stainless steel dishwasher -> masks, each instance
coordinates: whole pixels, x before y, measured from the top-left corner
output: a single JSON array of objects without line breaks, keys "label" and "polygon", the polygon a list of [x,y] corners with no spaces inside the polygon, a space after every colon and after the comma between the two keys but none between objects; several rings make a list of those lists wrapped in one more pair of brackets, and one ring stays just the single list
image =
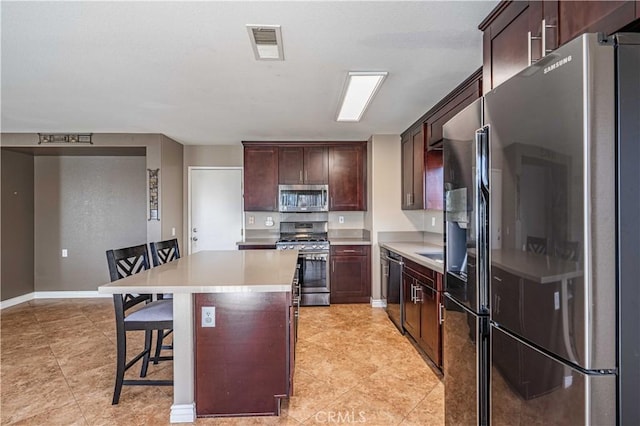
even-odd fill
[{"label": "stainless steel dishwasher", "polygon": [[385,248],[381,247],[380,252],[381,278],[382,294],[386,301],[386,309],[388,316],[402,334],[404,334],[403,323],[404,312],[402,284],[402,275],[403,263],[402,258],[399,254],[392,252]]}]

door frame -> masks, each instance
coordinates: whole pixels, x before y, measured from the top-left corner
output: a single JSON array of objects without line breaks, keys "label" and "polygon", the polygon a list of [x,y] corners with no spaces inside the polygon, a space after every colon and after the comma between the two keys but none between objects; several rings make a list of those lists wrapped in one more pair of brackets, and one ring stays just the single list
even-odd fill
[{"label": "door frame", "polygon": [[[188,178],[187,189],[188,193],[187,198],[187,223],[188,227],[185,235],[187,239],[187,254],[191,256],[192,226],[192,171],[197,170],[238,170],[243,171],[243,166],[231,166],[227,167],[219,166],[188,166]],[[245,233],[244,218],[244,176],[241,172],[240,182],[241,186],[241,238],[244,238]]]}]

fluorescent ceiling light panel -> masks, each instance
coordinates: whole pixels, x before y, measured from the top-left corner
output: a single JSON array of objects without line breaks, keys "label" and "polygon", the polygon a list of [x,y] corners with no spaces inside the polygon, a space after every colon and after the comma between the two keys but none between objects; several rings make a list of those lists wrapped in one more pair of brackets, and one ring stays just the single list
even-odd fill
[{"label": "fluorescent ceiling light panel", "polygon": [[281,30],[279,25],[247,25],[247,27],[252,47],[256,60],[284,60],[284,57],[282,43]]},{"label": "fluorescent ceiling light panel", "polygon": [[360,121],[365,111],[387,75],[387,72],[349,72],[342,98],[342,102],[336,119],[337,121],[356,122]]}]

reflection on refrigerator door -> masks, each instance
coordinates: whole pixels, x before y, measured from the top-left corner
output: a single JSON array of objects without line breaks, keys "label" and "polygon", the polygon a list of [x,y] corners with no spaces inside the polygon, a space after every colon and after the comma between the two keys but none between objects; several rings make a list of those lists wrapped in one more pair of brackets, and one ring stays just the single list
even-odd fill
[{"label": "reflection on refrigerator door", "polygon": [[512,426],[537,424],[546,425],[616,425],[615,401],[616,395],[615,374],[586,375],[532,348],[492,325],[491,330],[491,424],[496,426],[505,425]]},{"label": "reflection on refrigerator door", "polygon": [[488,350],[487,333],[481,330],[487,330],[488,318],[476,315],[462,306],[446,294],[444,299],[445,317],[443,328],[443,359],[445,393],[445,425],[473,425],[486,424],[487,413],[485,396],[479,390],[479,385],[486,388],[487,378],[480,375],[484,369],[479,366],[485,363]]}]

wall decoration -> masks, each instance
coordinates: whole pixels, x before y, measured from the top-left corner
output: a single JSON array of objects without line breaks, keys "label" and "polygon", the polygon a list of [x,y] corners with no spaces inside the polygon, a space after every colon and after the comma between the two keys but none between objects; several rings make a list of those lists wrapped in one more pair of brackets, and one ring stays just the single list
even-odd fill
[{"label": "wall decoration", "polygon": [[159,214],[159,173],[160,169],[148,169],[148,188],[149,210],[149,221],[154,220],[160,221]]},{"label": "wall decoration", "polygon": [[43,133],[38,133],[39,137],[39,144],[93,144],[92,139],[92,133],[84,134],[80,134],[76,133],[72,134],[50,133],[45,134]]}]

